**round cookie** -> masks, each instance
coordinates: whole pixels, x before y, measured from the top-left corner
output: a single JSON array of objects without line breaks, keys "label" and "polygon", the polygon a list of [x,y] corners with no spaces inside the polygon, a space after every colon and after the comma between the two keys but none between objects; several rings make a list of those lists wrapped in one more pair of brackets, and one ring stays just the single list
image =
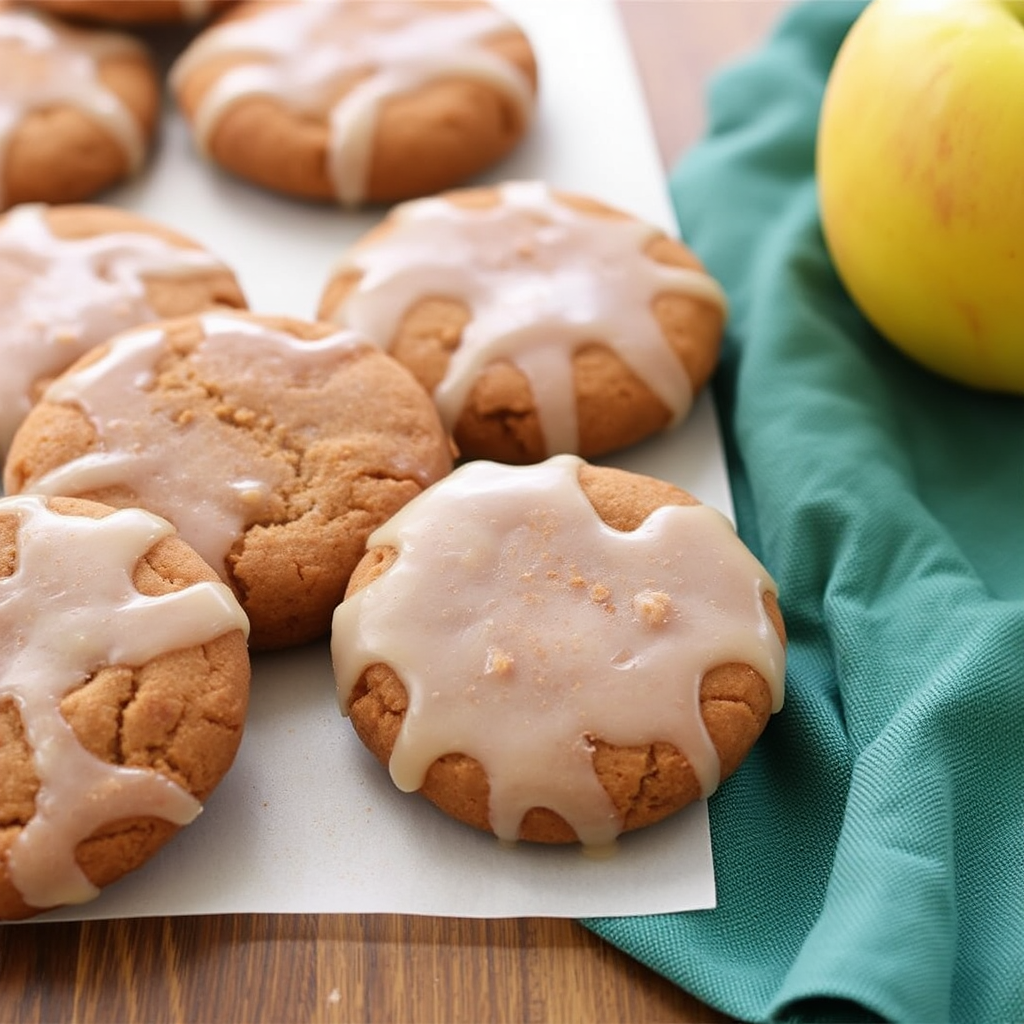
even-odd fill
[{"label": "round cookie", "polygon": [[101,206],[24,204],[0,216],[0,355],[5,369],[0,379],[0,462],[16,430],[49,381],[87,351],[123,330],[151,321],[195,313],[215,306],[244,307],[246,302],[232,271],[193,241],[161,225],[119,209]]},{"label": "round cookie", "polygon": [[113,31],[71,27],[41,13],[0,2],[0,210],[25,202],[77,203],[141,169],[156,124],[160,102],[160,88],[155,69],[145,48],[131,36]]},{"label": "round cookie", "polygon": [[535,59],[527,38],[509,18],[481,0],[370,0],[356,4],[332,0],[305,4],[279,0],[250,0],[235,7],[194,41],[171,69],[171,83],[180,106],[192,126],[199,149],[227,170],[272,190],[315,200],[335,200],[345,205],[396,201],[454,186],[502,159],[524,135],[532,116],[536,83]]},{"label": "round cookie", "polygon": [[402,204],[348,252],[325,285],[318,316],[360,330],[405,364],[433,395],[462,455],[522,464],[565,452],[594,457],[632,444],[683,419],[716,365],[726,305],[723,292],[688,248],[655,227],[587,197],[559,192],[541,182],[509,182],[497,188],[463,190]]},{"label": "round cookie", "polygon": [[213,312],[137,328],[88,354],[52,383],[16,434],[4,472],[7,493],[33,492],[85,497],[119,507],[139,505],[167,518],[234,590],[250,620],[252,648],[279,648],[303,643],[325,633],[369,532],[451,468],[451,445],[428,395],[400,364],[354,334],[321,324],[233,312]]},{"label": "round cookie", "polygon": [[141,25],[159,23],[196,23],[204,21],[217,11],[229,5],[234,0],[31,0],[32,5],[59,15],[93,22],[121,25]]},{"label": "round cookie", "polygon": [[652,824],[715,789],[739,765],[783,699],[785,636],[774,583],[719,513],[665,482],[562,455],[525,468],[480,461],[466,464],[411,503],[374,534],[333,621],[332,651],[341,708],[401,790],[419,791],[451,816],[505,839],[606,846],[620,833]]},{"label": "round cookie", "polygon": [[89,502],[29,495],[0,499],[0,821],[0,920],[21,919],[58,905],[82,902],[143,863],[195,815],[233,762],[241,738],[248,698],[250,670],[245,638],[246,618],[230,592],[164,520],[138,509],[116,510]]}]

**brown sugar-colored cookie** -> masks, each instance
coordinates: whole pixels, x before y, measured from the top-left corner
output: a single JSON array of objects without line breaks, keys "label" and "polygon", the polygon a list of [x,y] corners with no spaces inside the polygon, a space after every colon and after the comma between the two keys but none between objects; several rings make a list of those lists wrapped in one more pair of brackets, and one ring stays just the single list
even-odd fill
[{"label": "brown sugar-colored cookie", "polygon": [[159,23],[195,23],[203,21],[230,4],[234,0],[30,0],[32,5],[62,16],[88,21],[118,25],[139,25]]},{"label": "brown sugar-colored cookie", "polygon": [[126,34],[91,28],[72,27],[39,12],[0,2],[0,210],[25,202],[67,203],[84,200],[142,168],[155,127],[160,103],[160,87],[152,61],[142,44]]},{"label": "brown sugar-colored cookie", "polygon": [[304,4],[280,0],[250,0],[235,7],[194,41],[171,70],[172,88],[203,152],[229,171],[270,189],[314,200],[336,200],[346,205],[401,200],[454,186],[503,158],[524,135],[532,116],[536,79],[535,58],[526,36],[507,16],[480,0],[395,0],[348,3],[331,0]]},{"label": "brown sugar-colored cookie", "polygon": [[493,189],[468,189],[403,204],[347,253],[324,288],[318,316],[362,331],[407,366],[434,397],[462,455],[522,464],[562,452],[592,457],[625,447],[682,420],[717,363],[725,306],[723,292],[687,247],[653,226],[589,198],[556,191],[541,182],[512,182]]},{"label": "brown sugar-colored cookie", "polygon": [[773,581],[721,515],[671,484],[621,470],[596,467],[566,454],[525,468],[480,461],[468,463],[412,502],[374,534],[333,621],[332,651],[340,701],[361,740],[389,770],[399,789],[420,792],[451,816],[506,840],[607,845],[620,833],[654,823],[711,791],[737,768],[782,702],[786,637]]},{"label": "brown sugar-colored cookie", "polygon": [[27,203],[0,216],[0,356],[5,370],[0,377],[0,462],[16,430],[49,382],[87,351],[124,330],[150,321],[196,313],[215,306],[243,307],[247,304],[233,273],[226,265],[189,239],[157,223],[113,207],[85,205],[48,206]]},{"label": "brown sugar-colored cookie", "polygon": [[166,321],[127,332],[88,354],[52,383],[14,436],[3,481],[8,493],[35,492],[85,497],[119,507],[139,505],[167,518],[233,589],[251,621],[251,647],[267,649],[298,645],[325,633],[369,532],[451,468],[451,446],[429,397],[401,365],[358,336],[328,325],[231,311]]},{"label": "brown sugar-colored cookie", "polygon": [[82,902],[143,863],[183,825],[189,823],[232,764],[241,738],[249,691],[250,668],[245,639],[246,619],[233,595],[167,523],[140,509],[117,510],[89,502],[30,495],[0,499],[0,804],[0,920],[21,919],[62,904]]}]

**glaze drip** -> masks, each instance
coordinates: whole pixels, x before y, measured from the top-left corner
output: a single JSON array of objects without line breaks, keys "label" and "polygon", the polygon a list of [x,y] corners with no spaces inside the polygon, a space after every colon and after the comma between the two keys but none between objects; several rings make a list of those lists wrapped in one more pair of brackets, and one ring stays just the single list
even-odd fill
[{"label": "glaze drip", "polygon": [[126,329],[158,319],[147,301],[145,279],[183,277],[226,269],[220,261],[202,250],[180,248],[148,233],[116,232],[78,239],[60,239],[48,228],[45,205],[29,203],[11,210],[0,222],[0,350],[6,365],[0,380],[0,459],[4,455],[15,432],[33,405],[33,387],[37,382],[56,376],[84,353]]},{"label": "glaze drip", "polygon": [[200,804],[182,787],[155,771],[101,762],[83,747],[60,712],[61,699],[105,665],[139,666],[164,653],[200,645],[238,628],[247,634],[248,622],[228,588],[219,583],[203,582],[164,596],[145,596],[137,591],[131,579],[137,561],[160,539],[174,533],[169,523],[138,509],[121,510],[101,519],[52,513],[38,495],[0,499],[0,515],[18,519],[16,566],[13,574],[0,579],[0,697],[12,697],[19,711],[39,783],[33,814],[9,849],[8,868],[12,881],[28,905],[40,908],[90,900],[98,892],[75,862],[76,846],[106,824],[137,816],[160,818],[183,826],[200,812]]},{"label": "glaze drip", "polygon": [[103,85],[98,74],[100,61],[109,56],[144,54],[142,46],[128,35],[106,31],[75,29],[39,13],[19,10],[0,10],[0,208],[4,205],[3,187],[5,157],[12,136],[27,113],[55,106],[73,106],[103,127],[121,146],[130,170],[137,170],[145,158],[145,142],[141,129],[134,116],[117,96]]},{"label": "glaze drip", "polygon": [[490,7],[380,0],[374,3],[312,2],[285,4],[208,30],[182,56],[171,71],[176,89],[194,72],[212,62],[233,58],[244,60],[220,76],[203,98],[194,117],[198,143],[206,151],[225,113],[241,99],[267,95],[299,113],[328,119],[329,128],[327,165],[339,202],[355,206],[364,199],[375,129],[381,105],[389,99],[443,78],[458,77],[485,82],[511,97],[527,120],[532,97],[530,84],[514,65],[482,46],[488,38],[515,28],[508,18]]},{"label": "glaze drip", "polygon": [[367,544],[395,548],[398,557],[382,575],[345,599],[334,614],[332,650],[341,708],[346,711],[351,692],[366,668],[379,662],[390,667],[407,687],[408,707],[389,764],[396,786],[409,792],[421,787],[429,765],[444,754],[461,753],[479,761],[490,782],[490,825],[501,840],[516,840],[523,815],[537,805],[561,814],[587,846],[606,847],[623,826],[593,767],[594,739],[626,748],[670,742],[689,760],[705,796],[717,787],[721,767],[700,713],[700,682],[711,668],[730,663],[748,664],[767,680],[776,711],[782,704],[784,651],[762,602],[776,586],[721,514],[706,506],[666,506],[655,511],[634,532],[617,531],[601,521],[579,484],[580,459],[565,454],[534,466],[514,468],[481,461],[467,464],[423,493],[374,533]]},{"label": "glaze drip", "polygon": [[464,304],[472,316],[433,395],[446,426],[453,431],[480,371],[496,361],[511,361],[528,379],[549,454],[579,451],[572,355],[584,342],[600,342],[612,350],[654,393],[678,423],[692,406],[693,388],[682,364],[665,339],[651,305],[660,294],[682,294],[725,311],[725,297],[716,282],[704,272],[662,264],[645,255],[645,245],[661,233],[654,227],[631,218],[611,218],[581,211],[560,201],[545,183],[516,181],[498,188],[499,203],[486,207],[458,205],[440,197],[410,202],[397,208],[392,229],[371,244],[353,249],[338,269],[360,271],[360,280],[331,318],[359,330],[385,349],[397,335],[402,319],[420,300],[439,297]]},{"label": "glaze drip", "polygon": [[[57,379],[44,393],[44,401],[79,405],[90,418],[98,436],[95,449],[27,483],[24,489],[46,494],[81,495],[116,486],[129,489],[139,504],[173,522],[185,540],[226,580],[228,552],[250,524],[272,519],[272,503],[294,483],[296,467],[266,435],[273,436],[282,417],[278,403],[290,402],[288,390],[306,388],[313,397],[320,383],[369,343],[345,330],[315,341],[302,341],[263,324],[227,314],[213,313],[201,316],[202,340],[179,361],[175,387],[154,388],[160,362],[171,351],[161,327],[144,328],[116,338],[100,358]],[[208,400],[207,387],[223,389],[223,413],[196,415],[196,405]],[[304,428],[315,432],[315,421]]]}]

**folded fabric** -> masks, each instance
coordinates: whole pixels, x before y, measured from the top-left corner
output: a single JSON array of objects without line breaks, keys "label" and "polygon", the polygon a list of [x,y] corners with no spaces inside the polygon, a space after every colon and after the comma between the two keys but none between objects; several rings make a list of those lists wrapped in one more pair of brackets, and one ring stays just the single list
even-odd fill
[{"label": "folded fabric", "polygon": [[718,76],[710,94],[710,132],[678,166],[671,183],[681,232],[729,292],[731,319],[716,389],[741,534],[777,579],[790,638],[786,702],[741,770],[709,799],[719,906],[710,912],[586,921],[595,931],[714,1006],[744,1020],[1024,1021],[1024,400],[972,391],[941,379],[904,358],[869,326],[849,300],[832,268],[821,235],[814,172],[814,144],[819,104],[832,60],[862,4],[813,2],[791,9],[760,53]]}]

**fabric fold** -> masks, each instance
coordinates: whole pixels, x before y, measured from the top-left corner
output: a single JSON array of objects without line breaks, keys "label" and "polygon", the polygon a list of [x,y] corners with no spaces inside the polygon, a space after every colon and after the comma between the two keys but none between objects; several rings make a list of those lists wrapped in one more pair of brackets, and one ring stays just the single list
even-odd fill
[{"label": "fabric fold", "polygon": [[1024,1010],[1024,400],[968,390],[914,365],[877,334],[851,303],[831,266],[821,233],[814,173],[814,143],[820,100],[835,52],[863,5],[840,1],[791,9],[760,53],[720,75],[711,89],[709,134],[682,160],[671,181],[681,233],[727,290],[732,310],[716,390],[741,534],[776,577],[790,638],[786,703],[742,768],[709,801],[719,906],[708,912],[587,922],[590,927],[724,1012],[748,1020],[1021,1021]]}]

